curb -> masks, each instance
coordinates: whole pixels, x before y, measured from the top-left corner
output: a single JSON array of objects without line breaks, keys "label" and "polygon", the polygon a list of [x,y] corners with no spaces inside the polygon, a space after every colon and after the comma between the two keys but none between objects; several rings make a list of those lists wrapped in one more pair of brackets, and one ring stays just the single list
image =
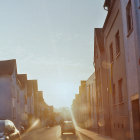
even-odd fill
[{"label": "curb", "polygon": [[[106,136],[100,136],[102,135],[95,133],[93,136],[92,131],[89,131],[90,132],[89,136],[86,132],[80,131],[80,127],[79,130],[77,127],[76,130],[85,136],[93,140],[97,140],[95,139],[102,140],[115,140],[111,138]],[[89,130],[84,129],[82,129],[87,131]]]}]

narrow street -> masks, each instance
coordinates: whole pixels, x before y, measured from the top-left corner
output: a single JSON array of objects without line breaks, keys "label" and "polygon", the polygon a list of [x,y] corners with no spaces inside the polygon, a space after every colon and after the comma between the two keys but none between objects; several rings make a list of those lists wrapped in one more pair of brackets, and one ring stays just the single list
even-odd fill
[{"label": "narrow street", "polygon": [[64,136],[61,136],[61,130],[60,126],[55,126],[57,127],[48,128],[44,128],[33,131],[26,134],[22,137],[22,140],[92,140],[88,138],[89,137],[84,136],[81,134],[77,132],[76,131],[76,135],[75,135],[68,133],[62,135]]}]

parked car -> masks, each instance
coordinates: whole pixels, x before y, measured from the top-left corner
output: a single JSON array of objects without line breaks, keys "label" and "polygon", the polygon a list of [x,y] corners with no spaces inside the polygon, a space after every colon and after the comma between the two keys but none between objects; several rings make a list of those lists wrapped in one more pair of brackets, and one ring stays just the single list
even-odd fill
[{"label": "parked car", "polygon": [[75,134],[75,129],[74,125],[72,121],[64,121],[61,125],[61,135],[63,135],[63,133],[71,132],[71,133]]},{"label": "parked car", "polygon": [[25,129],[23,125],[21,125],[20,130],[20,134],[23,134],[25,131]]},{"label": "parked car", "polygon": [[0,140],[21,140],[19,131],[17,129],[12,121],[8,120],[0,120]]}]

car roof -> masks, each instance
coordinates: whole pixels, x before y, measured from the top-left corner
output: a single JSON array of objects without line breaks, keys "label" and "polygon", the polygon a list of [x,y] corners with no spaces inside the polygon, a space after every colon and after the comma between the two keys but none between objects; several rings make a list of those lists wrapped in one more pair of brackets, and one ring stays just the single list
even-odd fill
[{"label": "car roof", "polygon": [[5,125],[14,125],[14,123],[12,121],[8,120],[0,120],[0,123],[5,123]]},{"label": "car roof", "polygon": [[5,120],[0,120],[0,123],[5,123],[7,121]]}]

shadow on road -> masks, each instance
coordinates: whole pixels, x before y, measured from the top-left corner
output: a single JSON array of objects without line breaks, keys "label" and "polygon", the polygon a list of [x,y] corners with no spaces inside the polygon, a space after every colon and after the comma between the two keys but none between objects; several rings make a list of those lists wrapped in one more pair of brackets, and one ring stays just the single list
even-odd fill
[{"label": "shadow on road", "polygon": [[61,137],[62,140],[78,140],[78,136],[74,134],[63,134]]}]

